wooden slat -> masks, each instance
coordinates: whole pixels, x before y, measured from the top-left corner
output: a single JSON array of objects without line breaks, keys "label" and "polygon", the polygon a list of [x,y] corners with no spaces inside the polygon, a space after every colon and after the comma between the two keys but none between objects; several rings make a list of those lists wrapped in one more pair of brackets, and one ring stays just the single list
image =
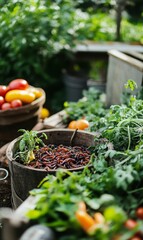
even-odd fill
[{"label": "wooden slat", "polygon": [[134,57],[139,60],[141,60],[142,63],[143,59],[143,54],[133,51],[129,51],[131,52],[125,52],[132,57]]},{"label": "wooden slat", "polygon": [[64,128],[66,127],[64,123],[63,125],[62,117],[66,114],[64,110],[61,111],[55,114],[50,117],[45,119],[43,124],[45,128]]},{"label": "wooden slat", "polygon": [[127,63],[140,71],[143,72],[143,63],[140,61],[127,55],[128,54],[125,54],[116,50],[112,50],[108,52],[109,56],[113,56],[113,57],[118,59],[126,63]]},{"label": "wooden slat", "polygon": [[90,53],[97,52],[104,52],[104,53],[109,51],[113,49],[115,49],[119,51],[125,52],[130,51],[142,52],[143,54],[143,46],[138,44],[138,45],[124,43],[118,42],[104,42],[106,43],[98,42],[86,41],[84,42],[78,43],[74,49],[75,52],[92,52]]},{"label": "wooden slat", "polygon": [[107,85],[106,89],[107,97],[107,106],[109,106],[112,104],[120,104],[121,102],[121,96],[123,91],[125,90],[124,85],[127,81],[129,79],[130,79],[134,80],[137,84],[139,88],[141,87],[143,78],[143,63],[140,61],[130,57],[125,54],[122,53],[115,50],[111,50],[113,51],[109,51],[109,60],[107,78]]},{"label": "wooden slat", "polygon": [[13,212],[17,215],[18,214],[21,218],[25,217],[25,214],[28,210],[33,209],[34,209],[36,201],[36,197],[30,196],[15,210],[17,211]]}]

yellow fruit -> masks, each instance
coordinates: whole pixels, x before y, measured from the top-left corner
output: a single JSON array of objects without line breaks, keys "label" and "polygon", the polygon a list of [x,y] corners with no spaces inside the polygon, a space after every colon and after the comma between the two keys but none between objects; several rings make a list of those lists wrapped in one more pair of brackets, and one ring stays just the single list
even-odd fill
[{"label": "yellow fruit", "polygon": [[11,102],[16,99],[20,99],[23,103],[30,103],[34,101],[35,99],[35,94],[31,93],[33,92],[29,92],[26,90],[11,90],[6,93],[5,98],[6,102]]},{"label": "yellow fruit", "polygon": [[34,95],[35,93],[35,98],[38,98],[42,96],[42,92],[37,88],[33,87],[29,87],[28,90],[28,91],[33,93]]},{"label": "yellow fruit", "polygon": [[40,114],[40,118],[43,119],[49,117],[50,113],[48,109],[46,108],[42,108]]}]

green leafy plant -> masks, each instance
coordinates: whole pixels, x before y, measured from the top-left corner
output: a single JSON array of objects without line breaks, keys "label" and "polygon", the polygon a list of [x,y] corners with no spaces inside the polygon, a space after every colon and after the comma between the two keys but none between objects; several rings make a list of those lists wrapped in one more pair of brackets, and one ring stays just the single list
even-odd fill
[{"label": "green leafy plant", "polygon": [[134,91],[137,87],[137,85],[135,81],[131,79],[129,79],[125,85],[124,85],[126,89],[128,88],[132,91]]},{"label": "green leafy plant", "polygon": [[[62,69],[68,68],[68,62],[73,61],[73,49],[77,43],[84,40],[101,41],[115,41],[115,32],[116,26],[114,16],[105,12],[95,12],[93,7],[87,8],[83,10],[80,9],[81,0],[75,1],[64,0],[46,1],[31,0],[27,1],[21,0],[16,1],[11,0],[7,1],[1,1],[1,5],[0,26],[1,30],[0,39],[1,44],[0,49],[0,84],[6,84],[15,78],[23,78],[28,80],[31,85],[44,88],[44,89],[47,94],[46,99],[47,99],[46,103],[54,112],[62,109],[65,100],[63,92],[64,85],[62,80]],[[141,43],[143,42],[142,31],[142,21],[134,22],[127,18],[124,17],[122,24],[122,41],[127,42],[135,41]],[[102,1],[101,6],[106,9],[105,1]]]},{"label": "green leafy plant", "polygon": [[[143,122],[142,118],[143,100],[134,98],[134,101],[129,100],[129,105],[113,105],[104,112],[104,116],[98,119],[95,125],[93,120],[93,132],[97,131],[98,124],[98,135],[95,134],[95,146],[92,150],[91,163],[91,168],[86,167],[83,171],[78,172],[58,171],[55,176],[48,175],[40,184],[39,188],[31,190],[31,195],[36,196],[36,204],[34,209],[29,210],[26,214],[29,219],[45,224],[53,229],[59,240],[69,239],[73,240],[78,239],[83,240],[106,239],[104,240],[114,239],[115,235],[120,235],[121,239],[128,240],[137,233],[142,234],[142,220],[137,217],[136,210],[139,206],[143,206],[143,189],[142,185],[143,177]],[[102,213],[105,219],[105,225],[101,225],[94,229],[91,234],[84,231],[76,218],[76,214],[78,203],[82,201],[86,204],[88,214],[93,217],[96,212]],[[125,228],[125,224],[127,219],[134,219],[136,227],[132,229]],[[135,86],[134,81],[129,80],[127,84],[133,90]],[[76,107],[71,109],[71,116],[76,112]],[[99,141],[102,137],[106,137],[105,141]],[[97,96],[95,101],[100,101]],[[86,98],[89,92],[85,92]],[[87,106],[91,109],[91,103]],[[92,93],[90,96],[93,99]],[[94,105],[94,100],[92,103]]]},{"label": "green leafy plant", "polygon": [[18,142],[17,147],[14,153],[14,158],[17,159],[25,164],[27,164],[31,161],[35,159],[34,154],[34,149],[38,149],[40,146],[44,146],[44,143],[41,138],[43,138],[47,139],[47,135],[44,133],[41,134],[41,136],[38,136],[38,132],[32,130],[30,131],[23,129],[18,130],[24,133],[23,134]]},{"label": "green leafy plant", "polygon": [[[30,84],[44,89],[47,94],[47,100],[46,104],[53,108],[55,107],[50,105],[53,104],[58,104],[58,99],[56,103],[50,100],[55,97],[57,92],[63,91],[62,74],[62,68],[66,66],[67,55],[70,59],[71,53],[71,48],[75,45],[75,41],[78,37],[78,30],[82,27],[81,22],[83,18],[80,10],[75,8],[74,1],[61,0],[51,1],[43,1],[31,0],[27,1],[21,0],[15,1],[11,0],[1,6],[0,25],[1,30],[0,39],[1,44],[0,49],[0,78],[1,84],[9,83],[9,81],[15,78],[22,78],[27,79]],[[62,109],[62,102],[61,107]]]},{"label": "green leafy plant", "polygon": [[67,123],[71,120],[75,120],[84,117],[88,120],[88,119],[93,117],[95,116],[100,117],[104,116],[106,111],[105,109],[104,94],[92,87],[88,89],[90,90],[84,90],[83,93],[83,98],[80,99],[76,102],[66,102],[64,103],[64,107],[66,114],[67,115],[63,116],[63,120],[66,124]]}]

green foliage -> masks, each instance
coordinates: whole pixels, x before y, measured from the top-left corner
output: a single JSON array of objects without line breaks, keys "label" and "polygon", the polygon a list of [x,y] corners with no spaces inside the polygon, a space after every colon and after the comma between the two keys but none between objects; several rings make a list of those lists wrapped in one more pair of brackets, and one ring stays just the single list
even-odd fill
[{"label": "green foliage", "polygon": [[44,133],[41,134],[41,136],[38,136],[38,132],[36,131],[30,131],[23,129],[18,130],[24,133],[23,134],[20,138],[17,145],[17,148],[15,149],[14,156],[15,159],[19,159],[21,161],[25,164],[26,164],[33,160],[34,159],[34,155],[33,151],[41,146],[44,146],[44,143],[41,138],[43,138],[43,137],[47,139],[47,135]]},{"label": "green foliage", "polygon": [[142,27],[142,20],[134,22],[132,21],[127,20],[129,19],[123,19],[122,22],[122,28],[121,33],[122,41],[125,42],[133,42],[143,44],[143,40]]},{"label": "green foliage", "polygon": [[[0,84],[6,84],[15,78],[25,78],[32,85],[43,88],[46,92],[46,105],[57,111],[62,109],[63,103],[66,99],[64,97],[64,85],[62,77],[62,69],[67,67],[68,63],[73,57],[72,49],[78,41],[87,40],[100,41],[114,41],[115,39],[116,24],[114,15],[109,14],[105,11],[99,12],[94,10],[94,3],[91,8],[87,8],[83,12],[79,8],[83,1],[63,0],[47,1],[31,0],[27,1],[21,0],[10,0],[8,1],[1,1],[0,28],[0,79]],[[133,22],[128,18],[124,17],[122,23],[122,41],[127,42],[134,41],[142,43],[143,42],[142,29],[142,22]],[[104,11],[104,5],[106,1],[102,1],[101,5]],[[97,1],[97,5],[100,5],[100,1]]]},{"label": "green foliage", "polygon": [[95,81],[99,81],[103,82],[101,81],[105,82],[106,81],[107,65],[108,65],[106,61],[104,60],[95,60],[97,61],[92,61],[90,65],[90,68],[88,76],[90,77],[88,78]]},{"label": "green foliage", "polygon": [[[86,21],[86,28],[81,29],[80,31],[84,37],[84,35],[85,35],[87,39],[95,41],[103,41],[101,42],[110,41],[115,41],[116,23],[115,19],[115,15],[112,13],[108,14],[103,12],[98,12],[94,13],[93,10],[92,10]],[[143,41],[142,28],[142,20],[134,22],[127,17],[123,17],[122,21],[121,32],[121,41],[129,43],[132,42],[142,43]],[[87,33],[87,27],[89,31]]]},{"label": "green foliage", "polygon": [[[21,0],[14,2],[11,1],[1,9],[1,21],[2,33],[1,31],[2,49],[6,52],[11,50],[11,55],[8,55],[9,58],[14,59],[14,54],[16,54],[18,58],[22,57],[21,54],[28,58],[22,63],[20,65],[14,65],[17,70],[22,67],[27,69],[29,63],[33,62],[33,66],[34,70],[38,73],[41,69],[37,69],[39,61],[44,64],[43,61],[64,49],[69,49],[73,44],[73,40],[76,38],[79,27],[74,27],[78,22],[79,20],[74,10],[74,6],[72,1],[67,1],[65,0],[59,1],[60,7],[57,4],[58,1],[56,2],[47,1],[49,2],[35,0],[26,2]],[[18,64],[19,59],[17,59],[17,64]]]},{"label": "green foliage", "polygon": [[[89,31],[85,33],[88,40],[89,39],[95,41],[103,41],[101,42],[108,41],[114,41],[115,39],[115,26],[116,26],[113,18],[108,16],[107,14],[103,13],[95,13],[97,14],[92,13],[88,19],[87,22],[87,26],[89,30]],[[86,29],[82,29],[85,30],[86,32]]]},{"label": "green foliage", "polygon": [[[81,27],[80,23],[82,18],[80,14],[80,10],[76,10],[75,7],[74,1],[63,0],[51,1],[42,1],[34,0],[26,1],[22,0],[16,1],[11,0],[1,7],[0,22],[0,43],[1,41],[0,50],[0,78],[1,84],[7,84],[11,80],[15,78],[25,78],[32,85],[44,88],[47,94],[48,101],[51,95],[57,91],[62,90],[63,86],[61,78],[62,78],[62,69],[66,64],[66,53],[74,46],[74,42],[78,37],[78,32]],[[70,55],[68,52],[68,58]]]},{"label": "green foliage", "polygon": [[141,100],[135,99],[129,106],[123,105],[115,105],[111,106],[108,112],[105,117],[99,119],[98,124],[93,122],[92,125],[92,131],[98,131],[98,128],[102,136],[107,138],[112,142],[114,143],[114,147],[118,150],[119,149],[134,149],[136,144],[140,141],[142,140],[142,133],[143,121],[142,119],[143,115],[142,111],[143,101]]},{"label": "green foliage", "polygon": [[80,118],[85,117],[88,121],[88,118],[91,118],[95,116],[101,117],[104,116],[106,109],[105,111],[104,104],[104,99],[102,102],[102,93],[94,88],[91,87],[89,90],[84,90],[83,93],[83,97],[81,100],[80,98],[78,102],[65,102],[64,104],[64,108],[67,115],[63,116],[63,120],[66,124],[67,123],[71,120],[76,120]]},{"label": "green foliage", "polygon": [[[98,135],[95,134],[95,147],[92,145],[91,168],[85,167],[83,171],[75,172],[60,170],[53,176],[49,175],[40,183],[39,188],[32,190],[31,193],[35,197],[36,203],[35,208],[30,210],[25,214],[32,220],[36,220],[41,223],[45,224],[54,230],[59,240],[70,239],[90,240],[99,239],[108,240],[119,234],[125,240],[130,239],[135,233],[142,229],[142,222],[136,217],[136,209],[143,204],[143,189],[142,185],[143,177],[143,122],[142,118],[143,100],[139,99],[134,99],[134,101],[129,101],[129,105],[114,105],[102,112],[104,120],[96,119],[97,123],[94,128],[93,132],[97,131],[96,125],[103,126],[98,131]],[[82,230],[76,219],[75,212],[80,201],[84,201],[87,207],[87,211],[92,217],[95,212],[99,212],[103,214],[107,223],[106,228],[100,227],[90,236]],[[88,99],[86,107],[90,109],[86,111],[93,116],[98,113],[93,112],[92,105],[99,101],[100,94],[95,94],[93,90],[85,91],[83,96]],[[126,229],[123,225],[128,217],[137,220],[137,227],[133,230]],[[74,109],[76,117],[77,111],[76,106],[71,103],[67,106],[70,116],[74,116]],[[80,114],[85,112],[81,101],[77,102]],[[134,82],[130,80],[127,85],[133,88]],[[101,109],[105,110],[101,104]],[[94,117],[93,122],[94,125]]]},{"label": "green foliage", "polygon": [[130,79],[129,79],[125,85],[126,90],[128,88],[132,91],[134,91],[137,87],[137,85],[135,81]]},{"label": "green foliage", "polygon": [[[66,237],[66,233],[74,239],[84,239],[85,235],[89,239],[95,239],[103,235],[106,240],[118,233],[126,233],[127,230],[123,229],[123,222],[129,217],[135,216],[135,212],[132,210],[136,209],[142,200],[142,193],[139,191],[135,191],[137,185],[139,190],[142,186],[143,170],[137,171],[133,169],[132,165],[120,167],[116,166],[105,166],[101,174],[96,165],[97,159],[100,161],[99,157],[93,160],[95,164],[92,170],[85,168],[85,170],[81,172],[58,171],[56,176],[48,175],[43,181],[38,188],[31,191],[31,195],[36,196],[36,208],[27,211],[26,215],[32,220],[36,220],[52,228],[55,232],[60,240],[64,239]],[[101,229],[101,233],[95,232],[94,237],[87,236],[81,229],[76,220],[75,215],[79,201],[85,201],[88,211],[92,216],[96,210],[104,214],[107,222],[109,222],[109,228],[104,233],[104,228]]]}]

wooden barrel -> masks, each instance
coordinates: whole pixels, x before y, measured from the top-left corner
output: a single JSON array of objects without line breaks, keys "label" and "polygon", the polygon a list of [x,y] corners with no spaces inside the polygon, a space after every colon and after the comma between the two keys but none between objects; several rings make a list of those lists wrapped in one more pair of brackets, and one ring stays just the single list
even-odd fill
[{"label": "wooden barrel", "polygon": [[40,115],[40,111],[45,101],[45,93],[42,88],[41,90],[40,88],[38,89],[42,92],[42,96],[31,103],[26,105],[19,108],[4,110],[5,111],[1,110],[0,113],[0,147],[11,141],[20,135],[18,131],[20,128],[30,130],[38,123]]},{"label": "wooden barrel", "polygon": [[[14,154],[16,144],[19,139],[18,137],[17,139],[13,140],[8,146],[6,153],[8,159],[9,167],[11,175],[11,181],[12,195],[13,207],[16,208],[28,197],[29,193],[29,191],[37,187],[42,179],[48,174],[55,174],[56,170],[53,170],[47,171],[43,169],[35,169],[24,165],[17,162],[13,159],[13,152]],[[74,135],[75,131],[74,130],[64,129],[50,129],[46,130],[39,131],[40,135],[43,131],[48,137],[48,139],[44,140],[45,144],[54,144],[58,145],[62,144],[65,145],[70,146],[71,138],[74,136],[72,143],[73,146],[83,146],[87,147],[96,145],[95,144],[94,139],[95,135],[91,133],[83,131],[78,131]],[[72,171],[75,170],[81,170],[84,168],[82,167],[75,169],[71,169]]]}]

